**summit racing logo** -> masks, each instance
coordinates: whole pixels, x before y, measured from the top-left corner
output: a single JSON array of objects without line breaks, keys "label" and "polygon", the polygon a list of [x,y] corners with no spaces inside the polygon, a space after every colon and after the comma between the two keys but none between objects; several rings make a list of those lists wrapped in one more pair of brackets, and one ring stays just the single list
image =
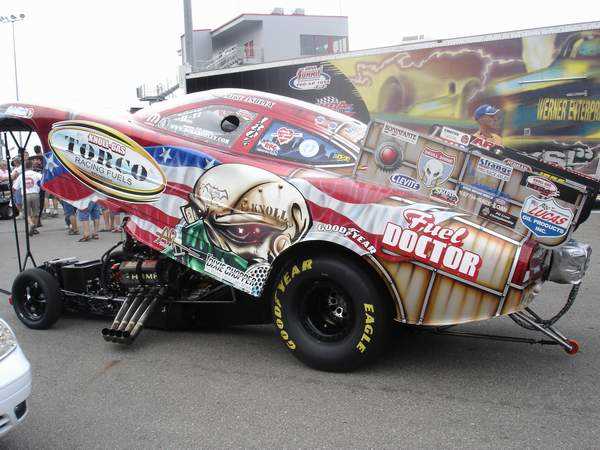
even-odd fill
[{"label": "summit racing logo", "polygon": [[98,192],[112,198],[133,202],[151,202],[156,200],[165,189],[167,180],[159,165],[139,144],[118,131],[96,123],[84,121],[63,121],[55,124],[48,137],[49,144],[53,153],[70,173],[85,185]]},{"label": "summit racing logo", "polygon": [[289,80],[289,85],[292,89],[299,90],[321,90],[327,88],[331,82],[331,76],[324,71],[323,66],[312,65],[314,66],[306,66],[297,69],[296,75]]},{"label": "summit racing logo", "polygon": [[539,199],[534,196],[530,196],[525,199],[520,215],[520,218],[523,224],[537,237],[560,237],[566,235],[568,231],[573,218],[573,213],[570,209],[561,207],[554,199]]},{"label": "summit racing logo", "polygon": [[470,280],[476,280],[482,261],[481,256],[461,248],[469,232],[466,227],[450,228],[436,224],[434,215],[424,211],[408,209],[403,213],[408,225],[405,227],[389,222],[386,226],[382,240],[382,247],[385,254],[392,255],[399,255],[407,257],[412,260],[417,260],[437,268]]}]

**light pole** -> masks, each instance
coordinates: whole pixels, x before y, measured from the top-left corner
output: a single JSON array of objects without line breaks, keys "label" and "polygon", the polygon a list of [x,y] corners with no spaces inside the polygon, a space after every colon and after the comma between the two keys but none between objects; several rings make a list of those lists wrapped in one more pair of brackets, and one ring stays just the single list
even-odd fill
[{"label": "light pole", "polygon": [[[21,21],[25,19],[25,14],[20,14],[16,15],[0,16],[0,23],[10,23],[12,27],[12,34],[13,54],[14,72],[15,84],[16,102],[20,101],[19,100],[18,73],[16,51],[15,30],[15,22]],[[19,131],[19,142],[21,145],[21,134]]]}]

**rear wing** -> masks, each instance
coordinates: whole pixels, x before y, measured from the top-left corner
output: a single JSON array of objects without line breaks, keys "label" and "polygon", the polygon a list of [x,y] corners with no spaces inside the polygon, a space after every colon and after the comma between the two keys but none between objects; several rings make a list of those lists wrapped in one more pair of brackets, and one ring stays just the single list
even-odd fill
[{"label": "rear wing", "polygon": [[443,127],[437,136],[428,136],[388,123],[375,121],[370,124],[353,173],[357,179],[403,190],[427,202],[463,211],[474,222],[487,229],[521,241],[532,238],[549,247],[560,245],[567,240],[572,231],[588,218],[600,187],[600,181],[538,160],[515,150],[498,145],[482,137]]}]

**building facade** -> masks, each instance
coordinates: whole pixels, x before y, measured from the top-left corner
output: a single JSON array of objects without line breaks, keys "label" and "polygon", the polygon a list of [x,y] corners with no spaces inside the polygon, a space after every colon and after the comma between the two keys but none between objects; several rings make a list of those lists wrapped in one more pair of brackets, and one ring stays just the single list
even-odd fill
[{"label": "building facade", "polygon": [[241,14],[223,25],[213,30],[207,29],[197,29],[192,32],[193,52],[193,59],[186,54],[185,35],[181,35],[182,53],[182,63],[188,73],[215,70],[244,65],[277,61],[309,56],[329,55],[348,51],[348,20],[346,16],[332,16],[306,15],[302,9],[297,9],[291,14],[285,14],[281,8],[277,8],[270,14]]}]

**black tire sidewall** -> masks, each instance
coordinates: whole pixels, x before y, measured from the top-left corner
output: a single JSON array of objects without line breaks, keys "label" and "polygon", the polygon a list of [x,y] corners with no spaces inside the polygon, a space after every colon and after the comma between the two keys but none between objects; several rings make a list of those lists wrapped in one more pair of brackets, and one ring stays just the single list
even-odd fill
[{"label": "black tire sidewall", "polygon": [[[286,346],[301,361],[314,368],[330,371],[349,371],[368,363],[381,354],[388,340],[391,324],[391,304],[374,277],[357,263],[342,256],[323,256],[292,260],[279,272],[272,289],[272,306],[276,330]],[[349,309],[354,318],[351,328],[346,336],[335,342],[325,342],[312,335],[304,325],[300,312],[300,303],[307,287],[318,280],[330,280],[343,290],[346,295]]]},{"label": "black tire sidewall", "polygon": [[[62,313],[63,305],[62,298],[58,281],[50,273],[38,268],[24,270],[16,277],[13,283],[12,288],[13,307],[18,318],[28,327],[34,329],[48,329],[58,320]],[[46,296],[46,307],[44,313],[40,319],[35,321],[28,318],[22,311],[22,303],[24,299],[26,286],[36,280]]]}]

